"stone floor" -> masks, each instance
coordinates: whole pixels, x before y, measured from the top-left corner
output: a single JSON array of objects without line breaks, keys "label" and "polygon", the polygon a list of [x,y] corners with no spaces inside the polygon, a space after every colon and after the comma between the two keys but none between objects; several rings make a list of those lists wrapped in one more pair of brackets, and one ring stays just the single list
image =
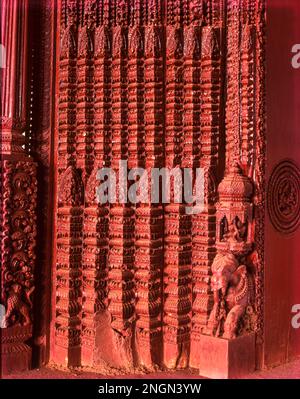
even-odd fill
[{"label": "stone floor", "polygon": [[[191,379],[202,378],[194,371],[159,372],[150,373],[146,374],[140,371],[138,374],[125,375],[119,374],[116,372],[108,376],[105,375],[78,369],[74,370],[61,370],[54,367],[45,367],[45,368],[34,370],[24,373],[16,373],[12,375],[3,377],[4,378],[14,379],[18,378],[23,379],[49,379],[53,378],[58,379],[101,379],[120,378],[124,379],[133,378],[141,378],[154,379],[169,378],[174,379],[178,378]],[[284,365],[271,369],[253,373],[244,377],[246,379],[300,379],[300,359],[299,359]]]}]

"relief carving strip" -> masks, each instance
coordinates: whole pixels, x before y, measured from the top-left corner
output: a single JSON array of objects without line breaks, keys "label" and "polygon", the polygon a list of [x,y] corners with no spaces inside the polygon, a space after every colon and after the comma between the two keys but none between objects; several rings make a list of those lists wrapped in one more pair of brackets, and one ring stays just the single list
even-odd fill
[{"label": "relief carving strip", "polygon": [[[201,72],[201,26],[202,10],[198,8],[200,3],[193,2],[185,9],[186,21],[184,27],[184,64],[183,68],[184,78],[184,101],[183,124],[184,133],[182,165],[183,168],[192,168],[193,174],[200,166],[201,147],[200,138],[201,133],[200,128],[201,86],[201,82],[200,78]],[[193,256],[194,249],[191,245],[188,255],[188,261],[192,267],[192,274],[194,273]],[[194,236],[192,223],[194,215],[187,218],[189,224],[188,233],[191,237],[192,241]],[[192,287],[195,283],[195,280],[189,282],[189,290],[188,295],[190,303],[193,304],[193,296]],[[193,344],[195,341],[191,333],[190,338],[190,363],[193,356]],[[189,319],[192,320],[192,309],[190,309]]]},{"label": "relief carving strip", "polygon": [[77,103],[77,107],[76,111],[77,115],[76,140],[77,163],[77,167],[83,171],[83,178],[85,181],[92,171],[94,160],[93,152],[94,120],[94,87],[93,83],[94,79],[94,33],[96,13],[96,0],[85,0],[80,8],[82,15],[78,32],[77,68],[77,90],[76,95]]},{"label": "relief carving strip", "polygon": [[266,113],[265,98],[266,94],[265,81],[265,45],[266,7],[265,0],[256,0],[255,20],[256,30],[256,74],[255,79],[256,83],[255,98],[256,107],[255,114],[256,135],[255,152],[256,157],[255,168],[255,195],[254,199],[255,211],[255,227],[254,240],[256,248],[257,258],[255,261],[256,265],[255,282],[255,309],[257,317],[256,324],[256,351],[257,355],[256,365],[259,369],[262,365],[262,351],[264,328],[264,271],[264,252],[265,204],[265,189],[266,185],[265,178],[266,146]]},{"label": "relief carving strip", "polygon": [[[134,287],[134,254],[135,250],[134,243],[134,210],[131,205],[119,202],[119,190],[117,190],[117,203],[110,205],[109,244],[108,298],[109,302],[108,307],[111,317],[111,327],[113,331],[113,343],[117,342],[115,347],[117,352],[113,360],[122,367],[132,365],[132,358],[131,339],[133,331],[133,322],[135,307],[134,300],[135,296]],[[115,16],[112,29],[113,44],[112,49],[112,167],[117,173],[119,168],[119,160],[128,160],[128,93],[127,89],[128,79],[128,3],[121,1],[116,1],[115,8]]]},{"label": "relief carving strip", "polygon": [[[137,320],[136,325],[136,346],[139,364],[152,368],[154,364],[161,364],[162,358],[162,285],[163,249],[163,213],[161,204],[140,204],[136,209],[136,238],[135,271],[136,293],[137,298],[136,307]],[[163,166],[163,59],[162,38],[163,32],[161,24],[161,3],[159,2],[155,14],[146,20],[147,11],[150,16],[151,5],[144,1],[143,18],[146,22],[144,33],[144,73],[143,77],[144,105],[144,125],[145,133],[143,144],[138,148],[143,149],[140,155],[142,163],[150,173],[150,168]],[[150,187],[150,180],[148,186]]]},{"label": "relief carving strip", "polygon": [[200,165],[205,171],[205,190],[204,197],[205,207],[204,212],[194,215],[193,216],[193,325],[192,329],[193,333],[191,347],[191,365],[197,367],[199,363],[199,356],[202,356],[197,349],[199,344],[200,334],[205,330],[212,304],[212,296],[210,288],[210,284],[211,267],[216,251],[215,243],[216,235],[215,197],[216,185],[215,181],[217,173],[220,135],[222,134],[221,119],[222,112],[221,97],[221,57],[220,44],[222,39],[220,25],[220,21],[215,21],[217,27],[211,26],[206,26],[202,28],[201,54],[201,91],[202,95],[201,104],[201,154]]},{"label": "relief carving strip", "polygon": [[62,2],[61,19],[61,41],[59,69],[58,144],[58,199],[56,238],[56,305],[54,358],[57,363],[75,366],[80,364],[81,352],[82,292],[82,238],[83,216],[83,184],[80,171],[76,168],[76,117],[77,73],[76,69],[78,13],[78,5],[76,0],[67,0]]},{"label": "relief carving strip", "polygon": [[1,232],[1,244],[2,248],[1,255],[1,302],[5,307],[6,311],[4,321],[4,327],[1,332],[1,347],[2,371],[8,372],[12,370],[30,368],[31,356],[31,348],[27,342],[32,337],[33,319],[33,294],[35,287],[34,277],[35,261],[36,229],[36,195],[37,191],[36,166],[29,158],[17,161],[11,159],[1,160],[0,169],[2,178],[1,203],[1,217],[3,228]]},{"label": "relief carving strip", "polygon": [[85,206],[83,220],[82,276],[82,303],[81,364],[86,365],[92,365],[94,361],[96,327],[95,314],[104,308],[106,253],[105,249],[106,239],[102,240],[101,231],[105,234],[107,210],[98,208],[96,200],[97,174],[97,166],[99,159],[95,159],[95,121],[97,116],[95,101],[97,75],[95,58],[97,49],[96,22],[96,0],[88,0],[81,3],[81,23],[79,29],[77,63],[78,82],[77,93],[77,145],[76,149],[78,154],[77,165],[82,169],[82,173],[85,184]]},{"label": "relief carving strip", "polygon": [[[174,190],[171,185],[171,203],[165,206],[164,225],[165,236],[164,257],[165,261],[164,268],[164,363],[168,368],[186,367],[188,363],[190,341],[191,281],[191,217],[185,213],[185,205],[174,203]],[[168,1],[168,7],[166,33],[166,100],[165,139],[166,143],[165,152],[165,163],[167,168],[181,167],[182,163],[184,135],[183,127],[184,91],[183,79],[184,75],[183,66],[183,57],[184,41],[179,1]]]},{"label": "relief carving strip", "polygon": [[94,138],[94,168],[86,184],[85,197],[84,232],[83,257],[83,293],[84,297],[83,310],[82,355],[82,363],[89,365],[93,364],[97,365],[98,356],[95,350],[97,343],[97,328],[101,322],[101,318],[107,308],[107,286],[108,264],[108,232],[109,210],[108,204],[98,204],[96,196],[96,190],[99,185],[97,178],[98,169],[110,165],[111,149],[111,75],[110,71],[111,59],[111,38],[108,19],[109,11],[108,3],[100,10],[95,10],[99,16],[98,25],[95,29],[94,36]]},{"label": "relief carving strip", "polygon": [[32,158],[25,151],[27,112],[26,106],[27,76],[27,60],[25,55],[27,51],[28,26],[28,3],[24,1],[20,3],[16,1],[1,3],[1,24],[7,28],[1,30],[1,43],[8,49],[6,62],[8,67],[1,70],[1,114],[0,127],[1,131],[0,154],[0,169],[1,183],[0,204],[1,232],[0,230],[1,258],[0,270],[1,274],[1,304],[6,308],[3,323],[5,328],[1,328],[0,332],[1,338],[1,361],[0,374],[30,369],[32,357],[32,343],[34,316],[33,307],[35,284],[34,275],[36,259],[35,247],[36,243],[36,200],[37,194],[36,165]]}]

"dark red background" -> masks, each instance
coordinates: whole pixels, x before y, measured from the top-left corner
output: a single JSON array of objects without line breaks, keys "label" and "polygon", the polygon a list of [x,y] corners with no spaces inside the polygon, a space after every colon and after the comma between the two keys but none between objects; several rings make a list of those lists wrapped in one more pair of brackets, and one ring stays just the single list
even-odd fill
[{"label": "dark red background", "polygon": [[[300,69],[293,69],[291,62],[293,55],[291,51],[294,44],[300,43],[300,0],[268,0],[267,25],[267,176],[267,182],[275,165],[284,158],[294,159],[300,165]],[[285,236],[277,232],[273,227],[267,214],[266,224],[265,281],[265,366],[272,366],[292,359],[300,354],[300,329],[294,329],[291,324],[292,314],[291,309],[294,304],[300,304],[300,230],[298,229],[293,235]]]}]

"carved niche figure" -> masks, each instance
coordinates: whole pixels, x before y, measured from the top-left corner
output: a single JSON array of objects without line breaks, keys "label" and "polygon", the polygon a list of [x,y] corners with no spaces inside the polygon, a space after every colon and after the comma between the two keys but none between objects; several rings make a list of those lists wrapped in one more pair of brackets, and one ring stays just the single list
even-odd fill
[{"label": "carved niche figure", "polygon": [[253,245],[253,206],[252,202],[253,190],[253,183],[248,177],[244,175],[238,163],[234,163],[229,169],[218,188],[219,200],[216,205],[217,233],[217,240],[216,245],[218,250],[223,253],[227,251],[232,253],[237,256],[246,255],[251,252]]},{"label": "carved niche figure", "polygon": [[207,332],[209,335],[222,336],[224,338],[231,339],[236,337],[238,333],[240,319],[244,316],[247,306],[251,304],[251,284],[246,265],[240,265],[236,258],[232,253],[229,252],[224,254],[218,253],[215,258],[212,267],[213,277],[212,275],[211,284],[214,295],[214,304],[208,322]]},{"label": "carved niche figure", "polygon": [[25,291],[25,294],[27,301],[26,303],[23,299],[23,293],[22,286],[17,283],[13,283],[11,287],[7,300],[7,310],[5,316],[5,326],[16,324],[15,320],[17,320],[17,323],[21,324],[25,326],[31,323],[30,310],[31,305],[31,301],[30,296],[34,289],[34,287]]},{"label": "carved niche figure", "polygon": [[[223,240],[229,242],[243,242],[245,239],[247,235],[247,219],[244,223],[240,221],[240,219],[236,216],[228,226],[228,223],[226,217],[225,218],[223,234],[221,229],[221,240]],[[227,227],[226,225],[227,222]]]},{"label": "carved niche figure", "polygon": [[79,170],[73,166],[69,166],[60,176],[60,182],[58,190],[58,200],[60,205],[69,206],[80,206],[83,202],[83,193],[84,191],[82,179]]}]

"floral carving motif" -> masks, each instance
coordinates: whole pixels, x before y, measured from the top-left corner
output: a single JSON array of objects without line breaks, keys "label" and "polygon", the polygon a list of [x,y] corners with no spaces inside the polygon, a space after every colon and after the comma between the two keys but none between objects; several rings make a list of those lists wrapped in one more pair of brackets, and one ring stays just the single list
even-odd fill
[{"label": "floral carving motif", "polygon": [[10,161],[4,161],[3,166],[5,172],[4,189],[4,213],[2,216],[5,222],[3,245],[4,249],[3,257],[4,261],[4,267],[2,270],[2,290],[1,301],[6,307],[6,322],[7,326],[13,326],[19,324],[27,325],[31,323],[32,317],[32,302],[30,297],[34,289],[35,244],[36,230],[36,218],[35,214],[36,196],[37,186],[36,188],[35,165],[31,162],[22,161],[14,163]]}]

